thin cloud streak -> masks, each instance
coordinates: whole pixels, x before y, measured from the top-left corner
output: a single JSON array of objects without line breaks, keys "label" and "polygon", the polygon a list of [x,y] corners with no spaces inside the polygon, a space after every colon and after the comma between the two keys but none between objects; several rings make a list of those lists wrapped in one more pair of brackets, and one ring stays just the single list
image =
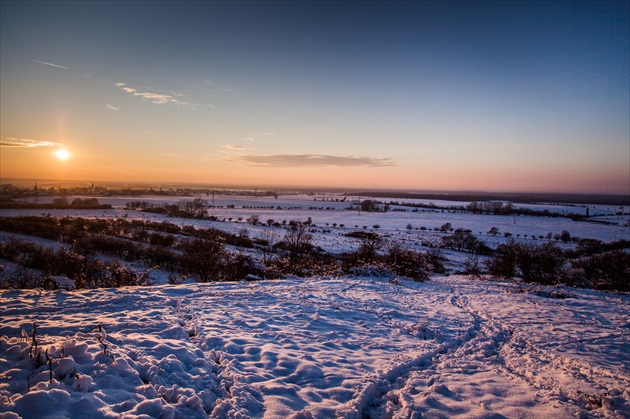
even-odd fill
[{"label": "thin cloud streak", "polygon": [[121,109],[117,107],[110,104],[106,104],[106,108],[110,110],[117,111],[118,111]]},{"label": "thin cloud streak", "polygon": [[0,147],[25,148],[48,147],[54,147],[63,146],[62,143],[48,141],[44,141],[32,139],[27,139],[7,137],[2,137],[0,140]]},{"label": "thin cloud streak", "polygon": [[64,69],[68,69],[68,67],[66,67],[51,63],[37,60],[31,60],[33,61],[42,64],[58,68]]},{"label": "thin cloud streak", "polygon": [[224,145],[224,148],[231,150],[252,150],[252,147],[240,145],[236,145],[228,144],[229,145]]},{"label": "thin cloud streak", "polygon": [[291,167],[321,167],[325,166],[344,167],[383,167],[395,165],[390,158],[376,158],[352,156],[340,156],[309,154],[290,154],[286,155],[243,155],[234,157],[235,160],[244,163],[255,166],[284,168]]},{"label": "thin cloud streak", "polygon": [[188,103],[177,99],[172,95],[167,94],[163,93],[143,92],[137,90],[137,89],[129,87],[124,83],[118,82],[115,86],[119,87],[124,91],[133,95],[149,101],[155,104],[170,104],[178,106],[188,106]]}]

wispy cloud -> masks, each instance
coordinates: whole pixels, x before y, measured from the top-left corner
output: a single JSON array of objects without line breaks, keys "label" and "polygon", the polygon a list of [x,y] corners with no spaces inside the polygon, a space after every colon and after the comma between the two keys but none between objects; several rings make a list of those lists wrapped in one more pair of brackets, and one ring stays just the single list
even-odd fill
[{"label": "wispy cloud", "polygon": [[106,108],[110,110],[117,111],[118,111],[121,109],[117,107],[110,104],[106,104]]},{"label": "wispy cloud", "polygon": [[28,148],[45,147],[52,147],[63,146],[63,144],[56,142],[46,141],[31,139],[16,138],[8,137],[2,137],[0,140],[0,147]]},{"label": "wispy cloud", "polygon": [[275,136],[276,134],[272,132],[265,132],[264,134],[254,133],[252,135],[248,137],[244,137],[243,140],[244,141],[251,143],[255,141],[261,136],[266,137]]},{"label": "wispy cloud", "polygon": [[282,154],[280,155],[242,155],[233,157],[234,160],[251,165],[257,166],[282,168],[293,167],[321,167],[325,166],[346,167],[375,167],[394,166],[393,161],[389,158],[375,158],[356,156],[339,156],[312,154]]},{"label": "wispy cloud", "polygon": [[227,144],[229,145],[224,145],[224,148],[231,150],[250,150],[253,148],[249,146],[239,145]]},{"label": "wispy cloud", "polygon": [[[254,134],[250,137],[245,137],[240,140],[241,144],[227,144],[223,145],[223,149],[231,150],[236,152],[240,152],[250,150],[255,150],[254,143],[256,138],[259,134]],[[233,156],[235,155],[240,156],[240,154],[236,154],[232,153],[231,155]]]},{"label": "wispy cloud", "polygon": [[211,80],[203,80],[200,86],[201,87],[205,89],[207,89],[215,91],[221,91],[227,93],[235,93],[234,89],[230,87],[226,86],[221,86],[215,82]]},{"label": "wispy cloud", "polygon": [[190,104],[176,98],[182,95],[174,93],[170,94],[145,91],[140,91],[135,88],[129,87],[124,83],[119,82],[115,85],[120,88],[124,91],[133,95],[141,98],[155,104],[169,104],[177,106],[189,106]]},{"label": "wispy cloud", "polygon": [[59,65],[47,62],[36,60],[32,60],[32,61],[49,66],[50,66],[63,69],[68,69],[68,67],[66,67]]}]

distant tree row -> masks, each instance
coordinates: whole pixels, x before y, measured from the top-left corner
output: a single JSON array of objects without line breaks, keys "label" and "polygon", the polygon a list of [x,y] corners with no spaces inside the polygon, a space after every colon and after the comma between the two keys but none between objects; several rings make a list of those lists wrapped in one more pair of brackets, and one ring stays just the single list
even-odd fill
[{"label": "distant tree row", "polygon": [[76,198],[71,201],[65,197],[59,197],[52,199],[51,203],[24,202],[20,201],[15,201],[11,199],[4,199],[0,200],[0,208],[9,209],[110,209],[113,207],[109,204],[100,204],[97,198]]},{"label": "distant tree row", "polygon": [[208,218],[208,210],[209,206],[207,202],[201,198],[195,198],[191,200],[183,200],[174,204],[160,203],[156,204],[145,201],[131,201],[126,204],[125,209],[138,210],[146,212],[162,214],[172,217],[199,219]]},{"label": "distant tree row", "polygon": [[479,202],[474,201],[466,206],[466,210],[475,213],[480,213],[505,214],[512,214],[514,210],[514,206],[510,203],[504,203],[499,201]]},{"label": "distant tree row", "polygon": [[377,201],[366,199],[355,205],[350,205],[347,209],[352,211],[375,212],[386,212],[390,210],[390,205]]},{"label": "distant tree row", "polygon": [[115,196],[140,196],[144,195],[159,196],[199,196],[204,195],[208,197],[212,195],[233,196],[247,196],[260,197],[271,196],[278,199],[278,192],[270,191],[234,190],[186,187],[177,188],[149,187],[139,187],[135,188],[125,187],[121,188],[112,186],[96,185],[96,187],[93,182],[90,186],[74,186],[68,187],[54,186],[44,187],[36,185],[29,187],[10,184],[4,184],[0,185],[0,195],[15,198],[20,198],[36,196],[55,196],[82,195]]},{"label": "distant tree row", "polygon": [[[460,211],[478,214],[511,215],[540,216],[558,218],[556,217],[570,218],[577,221],[584,219],[586,215],[584,214],[569,213],[563,214],[550,211],[546,209],[542,210],[537,210],[526,208],[516,208],[511,202],[492,201],[482,202],[474,201],[465,206],[461,205],[439,206],[431,203],[427,204],[415,203],[402,203],[391,201],[389,205],[395,205],[413,207],[415,212],[419,208],[425,208],[434,211],[448,211],[455,212]],[[398,209],[394,209],[396,212]]]}]

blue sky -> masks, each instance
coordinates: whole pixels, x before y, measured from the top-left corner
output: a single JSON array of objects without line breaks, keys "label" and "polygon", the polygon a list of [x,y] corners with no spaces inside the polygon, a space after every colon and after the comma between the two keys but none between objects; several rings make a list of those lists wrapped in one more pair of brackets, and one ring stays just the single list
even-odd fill
[{"label": "blue sky", "polygon": [[[16,177],[170,182],[175,181],[260,185],[356,186],[373,188],[630,193],[629,2],[51,2],[1,2],[1,178]],[[50,156],[59,147],[67,149],[71,157],[63,161]]]}]

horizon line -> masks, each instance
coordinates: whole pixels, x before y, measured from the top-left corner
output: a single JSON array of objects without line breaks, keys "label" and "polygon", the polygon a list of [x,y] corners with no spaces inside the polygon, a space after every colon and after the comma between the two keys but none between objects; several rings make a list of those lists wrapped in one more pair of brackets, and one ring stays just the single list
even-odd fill
[{"label": "horizon line", "polygon": [[136,181],[110,180],[62,179],[40,178],[0,178],[0,184],[11,184],[11,180],[20,182],[75,183],[87,183],[118,184],[153,187],[154,186],[163,187],[167,185],[171,187],[183,186],[205,188],[228,188],[244,190],[266,189],[322,191],[340,191],[370,193],[389,193],[431,194],[444,195],[467,194],[480,195],[484,194],[491,195],[544,195],[592,196],[626,197],[630,199],[630,194],[618,193],[589,192],[583,191],[579,192],[526,190],[490,190],[468,189],[435,189],[384,187],[366,187],[352,186],[318,185],[264,184],[236,183],[218,183],[195,181]]}]

